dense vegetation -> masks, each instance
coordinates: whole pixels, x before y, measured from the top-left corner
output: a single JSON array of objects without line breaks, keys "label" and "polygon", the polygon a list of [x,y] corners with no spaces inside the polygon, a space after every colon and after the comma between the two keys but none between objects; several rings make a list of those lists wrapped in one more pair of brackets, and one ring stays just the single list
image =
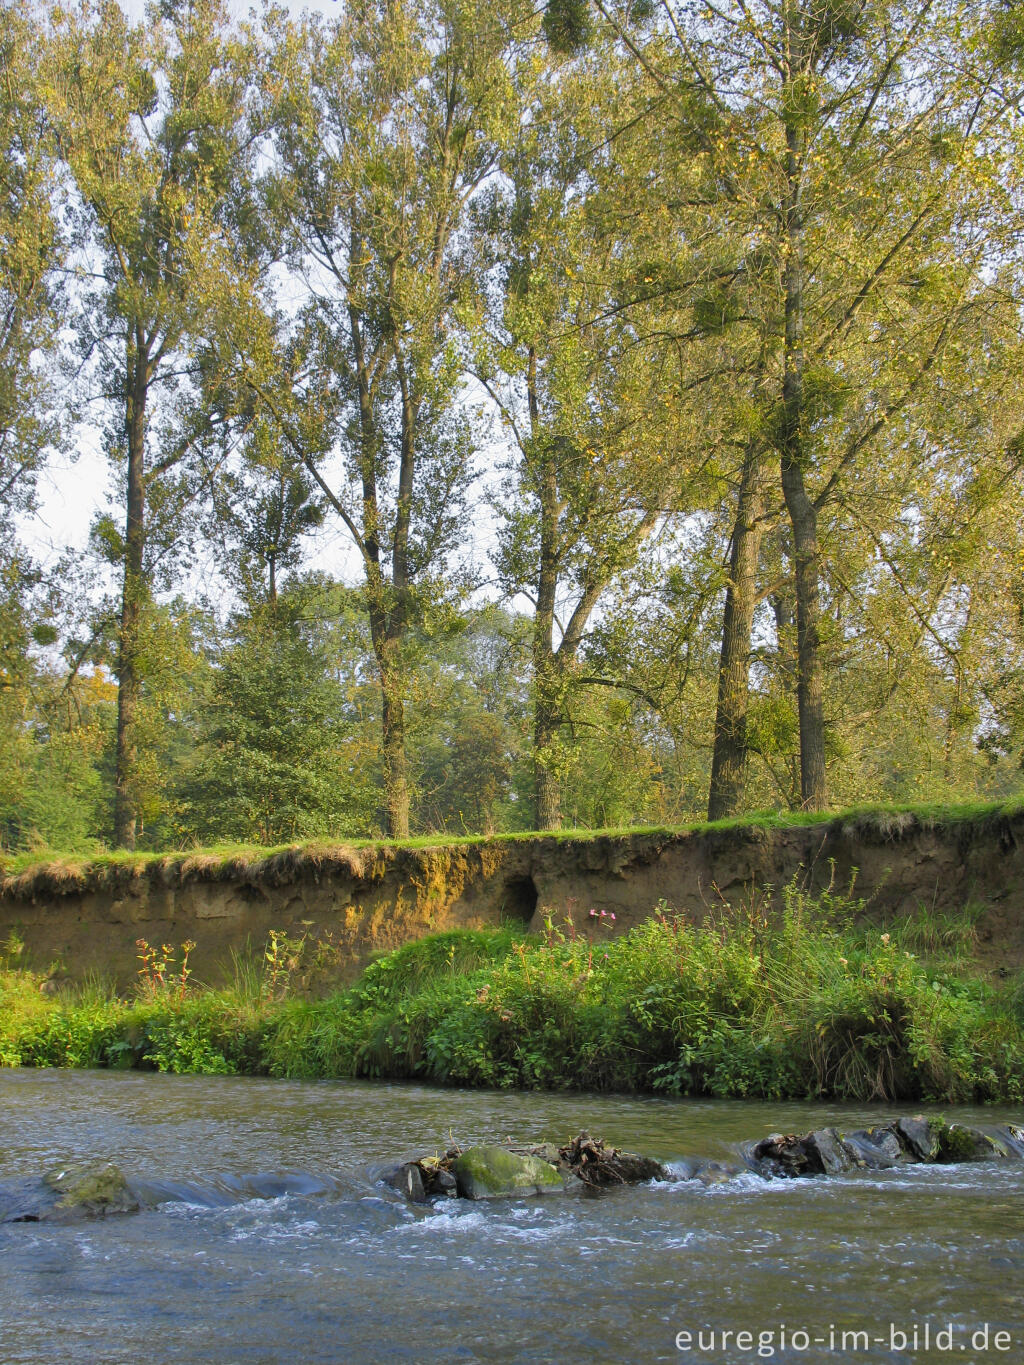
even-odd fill
[{"label": "dense vegetation", "polygon": [[[1021,206],[1024,10],[1018,0],[904,0],[873,6],[846,0],[494,0],[354,0],[329,19],[277,8],[236,26],[222,0],[165,0],[130,18],[109,0],[53,8],[12,0],[0,7],[0,815],[0,852],[176,848],[194,844],[684,822],[757,810],[1018,797],[1024,748],[1024,578]],[[157,1032],[195,1027],[225,1064],[322,1069],[317,1038],[331,1037],[341,1071],[420,1069],[452,1079],[766,1090],[845,1089],[823,1043],[872,990],[860,969],[824,979],[810,959],[753,992],[740,936],[706,1019],[664,963],[716,954],[715,940],[659,926],[582,970],[581,945],[525,946],[502,958],[486,1001],[458,1000],[460,973],[408,998],[409,1019],[372,1034],[370,1005],[290,1006],[242,1028],[244,1057],[215,1021],[242,1009],[223,998],[78,1009],[71,1033],[98,1059],[109,1043],[158,1060]],[[1011,1082],[995,1040],[973,1059],[958,1052],[963,1017],[1012,1052],[1018,1027],[975,987],[932,988],[919,964],[899,959],[890,986],[913,1020],[886,1085],[999,1093]],[[55,489],[76,457],[100,474],[88,545],[43,547]],[[59,1054],[58,1005],[29,996],[39,1019],[25,1056]],[[520,1056],[501,1028],[536,1008],[536,1057]],[[846,957],[888,971],[882,949],[845,944]],[[785,993],[820,985],[820,1013]],[[641,959],[653,996],[628,994]],[[743,1021],[748,1052],[724,1042]],[[688,1061],[666,1061],[678,1033]]]},{"label": "dense vegetation", "polygon": [[550,924],[542,937],[524,938],[509,930],[451,931],[415,942],[373,962],[348,990],[317,998],[317,973],[330,969],[330,945],[271,936],[263,953],[235,958],[232,984],[217,990],[193,987],[187,951],[141,945],[139,986],[132,998],[120,998],[98,983],[45,996],[38,976],[17,968],[16,942],[0,975],[0,1065],[139,1067],[174,1072],[239,1073],[299,1077],[391,1077],[473,1086],[652,1091],[676,1095],[968,1101],[1024,1099],[1024,977],[994,985],[969,971],[975,917],[922,915],[884,929],[865,926],[860,905],[844,895],[810,898],[791,885],[781,915],[770,915],[759,901],[698,928],[663,908],[647,922],[616,938],[601,915],[583,936]]}]

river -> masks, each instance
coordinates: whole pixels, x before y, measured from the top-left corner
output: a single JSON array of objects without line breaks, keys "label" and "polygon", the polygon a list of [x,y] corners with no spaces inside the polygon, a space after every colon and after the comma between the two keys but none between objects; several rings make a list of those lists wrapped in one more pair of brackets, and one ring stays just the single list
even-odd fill
[{"label": "river", "polygon": [[[589,1197],[551,1195],[532,1200],[412,1207],[372,1182],[373,1163],[475,1141],[563,1140],[582,1129],[671,1163],[697,1157],[730,1160],[743,1140],[834,1123],[849,1128],[894,1115],[892,1108],[459,1091],[390,1084],[15,1070],[0,1072],[0,1181],[33,1175],[74,1157],[109,1158],[120,1164],[150,1206],[140,1214],[71,1225],[0,1225],[0,1363],[81,1362],[85,1365],[320,1365],[373,1365],[377,1362],[699,1362],[716,1365],[762,1360],[814,1362],[1024,1361],[1024,1162],[896,1170],[799,1181],[766,1180],[749,1173],[719,1184],[659,1183]],[[944,1108],[945,1117],[988,1125],[1021,1118],[1019,1111]]]}]

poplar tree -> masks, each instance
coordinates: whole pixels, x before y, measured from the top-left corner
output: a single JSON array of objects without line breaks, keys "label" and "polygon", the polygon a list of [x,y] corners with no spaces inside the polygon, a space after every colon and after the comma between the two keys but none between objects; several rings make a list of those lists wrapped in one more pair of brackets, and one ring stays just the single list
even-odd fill
[{"label": "poplar tree", "polygon": [[[480,220],[490,235],[490,304],[477,352],[474,372],[489,394],[512,452],[497,505],[501,516],[496,564],[505,593],[531,603],[535,822],[542,829],[561,825],[561,790],[576,760],[583,697],[588,687],[625,685],[621,677],[593,675],[585,666],[586,639],[604,597],[683,498],[702,466],[694,407],[685,390],[700,385],[700,366],[664,325],[653,300],[665,283],[647,248],[650,236],[663,232],[644,181],[649,164],[617,130],[636,124],[628,74],[607,47],[563,70],[544,73],[520,93],[524,111],[518,141],[506,156],[504,181]],[[677,256],[673,263],[677,287],[688,266]]]},{"label": "poplar tree", "polygon": [[52,145],[46,129],[30,53],[39,46],[41,35],[26,6],[14,2],[0,8],[0,517],[31,507],[36,476],[57,428],[52,393],[48,392],[46,368],[40,361],[52,356],[59,323],[59,295],[55,283],[55,268],[61,263],[62,245],[53,213],[56,191]]},{"label": "poplar tree", "polygon": [[137,726],[146,672],[142,621],[152,599],[156,530],[173,542],[189,490],[180,478],[194,446],[195,423],[186,416],[195,389],[197,340],[210,331],[237,274],[239,257],[229,192],[246,170],[245,75],[240,48],[227,37],[226,11],[218,0],[171,0],[148,11],[145,23],[133,24],[111,0],[98,4],[86,0],[78,10],[54,11],[46,58],[46,103],[59,149],[73,179],[83,282],[79,340],[84,358],[93,366],[106,416],[106,448],[123,480],[125,515],[123,531],[104,521],[98,529],[121,574],[115,669],[118,683],[114,841],[125,848],[136,846],[140,805]]},{"label": "poplar tree", "polygon": [[453,565],[467,535],[466,493],[472,477],[473,436],[468,414],[459,401],[462,372],[459,330],[472,317],[474,286],[465,255],[466,206],[496,170],[498,151],[508,133],[509,55],[517,45],[503,5],[485,12],[476,4],[381,3],[368,0],[328,25],[310,16],[298,24],[272,16],[264,82],[267,112],[273,124],[273,164],[266,190],[304,304],[299,319],[266,308],[279,330],[263,349],[241,346],[237,371],[341,524],[358,557],[382,704],[383,828],[392,837],[409,833],[410,782],[406,750],[406,715],[416,637],[445,629],[459,597]]},{"label": "poplar tree", "polygon": [[[788,520],[797,641],[796,680],[802,804],[811,809],[826,805],[826,633],[823,612],[828,517],[840,498],[855,496],[869,454],[885,444],[887,430],[901,414],[924,398],[952,333],[969,322],[982,288],[988,174],[979,158],[986,130],[984,109],[961,98],[952,58],[962,41],[957,8],[927,0],[881,9],[831,0],[757,0],[747,3],[677,5],[665,0],[650,34],[635,34],[625,14],[600,6],[646,75],[714,173],[720,203],[746,241],[740,265],[747,280],[758,277],[767,340],[764,392],[769,396],[761,438],[776,456],[776,479]],[[730,586],[730,606],[747,621],[751,580],[740,534],[733,543],[739,557]],[[712,809],[724,814],[736,798],[735,777],[712,794]],[[720,717],[719,738],[737,730],[736,715]],[[723,671],[741,671],[723,657]]]}]

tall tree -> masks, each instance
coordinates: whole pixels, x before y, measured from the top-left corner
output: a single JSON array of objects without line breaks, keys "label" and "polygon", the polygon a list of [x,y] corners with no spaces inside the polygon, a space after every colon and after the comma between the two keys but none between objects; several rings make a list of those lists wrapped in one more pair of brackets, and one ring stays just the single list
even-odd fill
[{"label": "tall tree", "polygon": [[687,419],[678,353],[643,310],[652,280],[637,263],[638,252],[619,235],[629,207],[640,211],[632,161],[608,153],[608,121],[631,122],[607,79],[610,51],[592,53],[574,69],[523,87],[521,133],[506,158],[504,182],[480,217],[491,233],[494,290],[475,365],[514,450],[498,503],[502,516],[496,565],[506,594],[528,598],[533,610],[534,793],[536,828],[557,828],[561,822],[560,794],[573,754],[573,696],[586,684],[582,650],[599,602],[619,575],[630,568],[665,513],[676,508],[697,461],[684,435]]},{"label": "tall tree", "polygon": [[472,474],[470,424],[460,396],[461,369],[454,325],[468,314],[473,289],[463,252],[467,205],[492,173],[507,129],[508,53],[515,45],[502,8],[486,12],[473,3],[378,3],[367,0],[330,25],[309,17],[297,25],[272,15],[265,87],[274,127],[274,162],[267,190],[296,275],[301,277],[307,303],[286,364],[268,366],[251,348],[240,359],[241,381],[250,387],[345,528],[361,564],[371,639],[381,688],[385,832],[401,838],[409,832],[410,787],[406,751],[406,713],[414,636],[441,628],[457,597],[449,571],[468,524],[464,497]]},{"label": "tall tree", "polygon": [[651,34],[636,35],[622,14],[601,6],[655,87],[714,169],[719,199],[746,236],[745,271],[760,274],[771,339],[767,370],[774,395],[763,434],[777,454],[778,484],[787,511],[796,614],[797,682],[802,803],[814,809],[827,801],[822,516],[856,488],[866,453],[877,449],[897,416],[925,396],[944,348],[979,296],[986,180],[977,160],[984,139],[984,110],[962,100],[949,58],[959,40],[957,9],[928,0],[883,9],[843,4],[842,0],[758,0],[754,3],[677,5],[665,0]]},{"label": "tall tree", "polygon": [[736,510],[729,549],[729,564],[723,610],[714,739],[707,816],[711,821],[736,814],[744,805],[748,751],[748,718],[750,670],[755,613],[759,598],[761,544],[766,524],[768,504],[764,449],[759,437],[752,437],[743,457],[736,500]]},{"label": "tall tree", "polygon": [[28,7],[17,0],[0,8],[0,518],[31,506],[36,476],[47,446],[57,432],[52,397],[47,390],[47,371],[39,361],[51,355],[59,328],[54,268],[61,263],[62,246],[52,210],[55,200],[54,158],[40,102],[37,75],[30,56],[42,40]]},{"label": "tall tree", "polygon": [[55,11],[47,59],[47,103],[61,154],[73,175],[78,198],[80,246],[95,285],[84,302],[80,331],[83,351],[95,364],[107,413],[107,448],[124,479],[125,513],[123,534],[106,536],[121,565],[121,599],[117,645],[118,714],[114,840],[129,849],[136,843],[139,807],[137,718],[146,674],[141,625],[152,593],[154,516],[163,508],[171,540],[182,508],[174,483],[193,447],[191,423],[182,419],[196,366],[195,342],[212,327],[218,300],[229,294],[239,261],[228,192],[246,170],[245,73],[240,47],[227,36],[225,9],[218,0],[172,0],[149,11],[145,24],[133,25],[112,0],[85,0],[78,11]]}]

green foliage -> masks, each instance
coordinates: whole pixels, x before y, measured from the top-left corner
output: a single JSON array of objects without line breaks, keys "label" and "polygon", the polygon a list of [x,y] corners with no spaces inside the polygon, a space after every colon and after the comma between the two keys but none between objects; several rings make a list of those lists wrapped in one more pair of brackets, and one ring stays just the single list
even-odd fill
[{"label": "green foliage", "polygon": [[139,1064],[146,1064],[162,1072],[185,1074],[229,1074],[236,1068],[227,1060],[211,1035],[216,1033],[216,1023],[204,1012],[190,1010],[174,1010],[163,1017],[156,1016],[148,1019],[139,1052]]},{"label": "green foliage", "polygon": [[808,895],[795,882],[783,890],[781,912],[759,899],[696,925],[662,907],[652,918],[613,939],[592,916],[586,932],[548,925],[544,936],[525,939],[509,930],[460,930],[428,937],[375,960],[350,989],[316,1001],[272,990],[190,991],[173,976],[132,1003],[95,989],[46,997],[39,977],[9,966],[0,971],[0,1062],[5,1065],[132,1066],[178,1072],[412,1078],[469,1086],[612,1090],[773,1099],[815,1097],[863,1101],[1018,1101],[1024,1097],[1024,977],[999,986],[910,953],[905,942],[949,944],[949,924],[920,915],[887,931],[864,922],[863,905],[848,894]]},{"label": "green foliage", "polygon": [[327,640],[304,618],[307,596],[299,592],[256,610],[236,623],[236,640],[217,661],[208,703],[200,713],[196,752],[180,782],[178,823],[181,833],[202,840],[250,840],[267,844],[340,832],[359,825],[366,815],[355,806],[360,784],[352,782],[351,725],[342,690],[331,676]]},{"label": "green foliage", "polygon": [[[679,824],[706,810],[726,594],[747,461],[760,468],[757,563],[742,578],[753,624],[739,632],[746,794],[714,809],[802,808],[800,736],[819,736],[833,802],[1005,799],[1020,791],[1024,727],[1020,202],[1021,128],[1013,103],[1024,46],[1022,5],[886,7],[845,0],[597,7],[586,0],[480,6],[404,0],[294,18],[276,7],[241,32],[221,0],[157,4],[143,21],[97,0],[55,7],[45,21],[21,0],[0,11],[0,516],[11,529],[36,507],[38,474],[78,415],[59,376],[62,347],[75,354],[95,440],[117,475],[110,502],[94,509],[88,585],[65,556],[49,578],[16,546],[0,549],[0,851],[89,853],[116,837],[147,848],[407,831],[486,834],[543,825]],[[360,588],[288,586],[320,524],[347,540]],[[798,647],[794,533],[777,482],[781,452],[809,502],[801,515],[815,571],[802,585],[803,659]],[[173,596],[213,556],[228,618]],[[470,588],[487,585],[509,605],[466,608]]]},{"label": "green foliage", "polygon": [[[11,0],[0,9],[0,185],[0,510],[9,534],[12,514],[33,508],[39,471],[62,423],[55,409],[52,379],[47,363],[55,350],[63,312],[55,275],[63,253],[57,201],[54,148],[39,107],[38,51],[42,42],[33,8],[21,0]],[[5,668],[3,630],[0,618],[0,681]]]},{"label": "green foliage", "polygon": [[351,1000],[361,1008],[382,1009],[401,1001],[407,996],[417,994],[440,980],[468,976],[503,959],[521,939],[510,929],[496,930],[454,930],[420,939],[380,957],[368,966],[351,992]]},{"label": "green foliage", "polygon": [[115,715],[113,686],[99,671],[86,670],[67,678],[25,655],[23,676],[9,687],[0,686],[0,747],[4,756],[0,768],[0,851],[56,848],[79,853],[97,852],[108,809],[108,794],[105,789],[103,765],[112,745]]}]

